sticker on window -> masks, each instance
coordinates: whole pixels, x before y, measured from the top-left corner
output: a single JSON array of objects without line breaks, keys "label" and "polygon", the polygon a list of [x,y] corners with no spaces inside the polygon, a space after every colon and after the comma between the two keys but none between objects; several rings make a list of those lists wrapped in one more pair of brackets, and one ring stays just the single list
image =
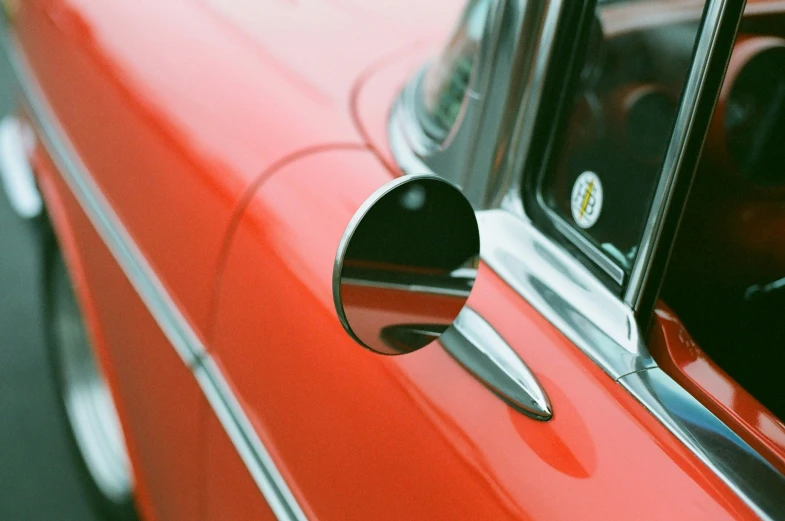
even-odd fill
[{"label": "sticker on window", "polygon": [[600,216],[603,203],[603,192],[602,185],[599,178],[594,172],[586,171],[577,178],[573,187],[571,197],[571,210],[572,216],[577,225],[584,229],[588,229],[596,223]]}]

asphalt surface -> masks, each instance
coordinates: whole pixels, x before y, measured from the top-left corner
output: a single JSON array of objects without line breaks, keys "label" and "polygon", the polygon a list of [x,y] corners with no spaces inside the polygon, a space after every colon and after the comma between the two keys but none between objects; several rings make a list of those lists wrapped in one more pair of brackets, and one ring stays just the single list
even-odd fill
[{"label": "asphalt surface", "polygon": [[[14,215],[0,187],[0,521],[100,521],[79,483],[73,457],[69,450],[63,418],[57,407],[57,398],[46,356],[41,299],[41,266],[34,227]],[[0,114],[5,115],[12,111],[13,103],[12,73],[4,55],[0,59]]]}]

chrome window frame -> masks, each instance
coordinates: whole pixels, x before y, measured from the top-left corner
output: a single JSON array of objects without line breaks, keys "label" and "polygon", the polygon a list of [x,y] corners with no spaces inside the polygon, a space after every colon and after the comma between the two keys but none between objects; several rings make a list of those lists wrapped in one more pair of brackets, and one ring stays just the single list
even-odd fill
[{"label": "chrome window frame", "polygon": [[485,24],[471,78],[458,118],[443,140],[433,139],[421,125],[421,108],[422,102],[420,98],[423,80],[431,62],[425,64],[410,83],[402,94],[399,103],[407,107],[407,111],[412,117],[406,133],[408,144],[421,161],[434,171],[451,172],[451,176],[443,176],[455,184],[463,187],[461,180],[468,177],[465,167],[473,153],[472,138],[479,126],[479,118],[483,106],[482,101],[492,77],[493,62],[492,57],[496,52],[497,34],[496,28],[501,18],[503,0],[491,0]]},{"label": "chrome window frame", "polygon": [[[519,26],[513,35],[497,29],[494,62],[515,66],[516,74],[504,69],[482,68],[501,85],[505,107],[515,107],[508,111],[485,111],[480,121],[483,134],[469,164],[489,172],[479,187],[438,169],[438,164],[421,155],[412,145],[411,118],[406,100],[412,85],[405,87],[389,118],[389,136],[392,152],[404,174],[437,173],[461,186],[476,209],[481,231],[481,256],[483,261],[580,349],[631,394],[762,519],[776,519],[785,509],[785,477],[696,399],[660,369],[649,354],[644,335],[653,310],[644,309],[644,290],[654,272],[652,255],[668,233],[675,233],[681,213],[674,208],[685,201],[693,169],[685,171],[683,160],[687,151],[700,150],[704,134],[696,130],[695,121],[705,117],[707,99],[712,111],[716,98],[707,87],[709,81],[724,73],[730,51],[710,62],[717,48],[719,23],[723,16],[736,16],[734,35],[744,9],[742,4],[735,15],[730,0],[708,0],[698,39],[698,48],[688,76],[688,89],[680,105],[677,123],[686,127],[672,136],[672,144],[678,144],[678,153],[668,149],[667,178],[660,184],[652,211],[651,245],[638,256],[649,264],[645,277],[637,274],[644,268],[635,268],[634,283],[638,289],[635,300],[616,291],[552,237],[542,232],[527,213],[522,196],[523,183],[528,181],[526,167],[532,151],[546,77],[550,71],[557,27],[564,10],[577,7],[571,0],[543,1],[505,0],[502,14],[518,13]],[[498,55],[508,46],[516,51],[503,62]],[[529,9],[538,10],[534,19],[521,16]],[[676,219],[676,227],[667,228],[667,217]],[[714,30],[704,34],[703,28],[710,25]],[[482,78],[489,86],[491,78]]]},{"label": "chrome window frame", "polygon": [[[428,70],[440,57],[435,58],[424,65],[413,82],[411,91],[413,112],[417,120],[416,128],[411,128],[412,132],[417,132],[416,138],[412,142],[424,157],[432,156],[450,149],[453,141],[463,128],[462,135],[468,135],[468,125],[462,124],[468,112],[472,117],[476,111],[469,109],[476,107],[481,96],[487,87],[487,81],[491,76],[487,70],[489,61],[488,57],[494,53],[494,16],[498,16],[498,10],[499,0],[488,0],[488,8],[481,36],[478,41],[478,51],[473,63],[470,80],[462,100],[458,115],[450,128],[445,131],[444,136],[437,138],[425,127],[436,126],[435,122],[431,121],[431,116],[427,114],[423,105],[423,94],[424,80]],[[462,22],[466,22],[464,10]],[[468,0],[467,7],[469,2],[482,0]],[[455,34],[455,27],[451,36]]]},{"label": "chrome window frame", "polygon": [[[520,156],[520,162],[501,175],[517,179],[520,183],[529,184],[535,205],[527,205],[522,196],[522,186],[514,186],[510,192],[503,194],[502,207],[512,211],[521,211],[541,224],[552,227],[557,237],[564,239],[591,263],[589,267],[595,274],[602,273],[612,281],[611,288],[618,291],[623,300],[647,326],[655,307],[662,277],[669,259],[670,247],[663,249],[661,245],[671,245],[678,227],[708,126],[708,119],[704,128],[696,128],[696,124],[707,112],[712,113],[730,53],[719,63],[710,63],[721,36],[718,31],[726,17],[734,18],[733,30],[734,36],[740,22],[746,0],[739,2],[732,0],[707,0],[695,6],[697,12],[703,11],[688,75],[686,79],[676,118],[653,198],[636,255],[628,272],[608,255],[577,231],[571,224],[548,207],[543,200],[540,185],[552,158],[550,150],[544,151],[545,169],[527,164],[531,153],[531,141],[527,141],[527,153]],[[540,223],[536,218],[538,214],[547,219],[547,223]],[[702,33],[706,27],[712,28],[709,34]],[[699,63],[704,64],[700,69],[695,66]],[[687,21],[682,15],[678,21]],[[547,147],[554,146],[549,139]],[[552,124],[551,133],[556,130]]]},{"label": "chrome window frame", "polygon": [[[704,17],[676,121],[676,125],[670,141],[660,177],[639,248],[630,273],[630,281],[625,289],[624,300],[639,316],[648,318],[654,309],[673,241],[678,228],[694,174],[697,166],[731,53],[732,46],[719,61],[717,51],[724,37],[734,40],[744,12],[746,0],[709,0],[704,11]],[[727,17],[732,23],[732,35],[720,34],[721,29],[728,27]],[[667,251],[661,251],[664,243],[668,244]],[[698,70],[696,63],[704,64]],[[703,34],[708,27],[712,31]]]},{"label": "chrome window frame", "polygon": [[[514,110],[486,113],[482,122],[495,130],[483,133],[497,135],[496,142],[481,139],[472,164],[480,167],[484,152],[484,169],[490,171],[484,190],[472,191],[463,186],[464,192],[478,211],[497,215],[499,210],[512,215],[526,225],[527,233],[542,235],[524,209],[521,193],[523,177],[513,173],[523,171],[527,153],[534,137],[533,132],[555,42],[557,22],[566,9],[575,7],[576,3],[569,0],[548,0],[544,2],[527,2],[523,0],[505,0],[503,10],[519,21],[517,32],[499,32],[495,37],[497,48],[508,46],[517,50],[504,63],[523,72],[516,75],[510,73],[511,69],[501,70],[500,90],[505,92],[505,105],[513,104]],[[597,350],[592,347],[594,333],[573,339],[591,358],[614,378],[655,365],[641,339],[641,332],[632,310],[585,266],[552,240],[538,240],[536,264],[545,266],[558,257],[562,273],[543,269],[545,285],[560,289],[570,305],[592,324],[597,325],[611,338],[614,348]],[[411,129],[417,123],[408,100],[413,86],[410,82],[403,90],[391,113],[388,129],[392,153],[405,174],[434,173],[462,186],[460,182],[422,155],[412,141],[418,134]],[[506,271],[491,253],[486,240],[481,247],[489,253],[483,259],[498,272]],[[545,306],[539,310],[553,323],[561,322],[558,315]],[[518,289],[524,297],[532,301],[532,293]],[[517,237],[511,236],[508,240],[521,242]]]},{"label": "chrome window frame", "polygon": [[[493,152],[498,139],[495,132],[483,133],[480,140],[476,139],[479,128],[495,129],[499,126],[492,122],[502,118],[508,93],[514,87],[514,79],[511,74],[514,57],[505,53],[505,49],[517,49],[516,41],[520,33],[521,21],[529,19],[524,14],[535,9],[536,2],[525,2],[505,0],[494,0],[491,5],[481,43],[474,74],[467,96],[468,100],[454,128],[443,143],[432,139],[420,125],[418,111],[420,87],[427,63],[404,88],[392,112],[392,119],[396,122],[398,134],[397,140],[403,143],[399,150],[404,150],[407,156],[406,163],[413,165],[421,172],[439,172],[441,176],[461,187],[473,206],[478,209],[487,207],[487,187],[482,177],[471,175],[478,167],[487,169],[487,161]],[[501,74],[503,81],[498,81]]]}]

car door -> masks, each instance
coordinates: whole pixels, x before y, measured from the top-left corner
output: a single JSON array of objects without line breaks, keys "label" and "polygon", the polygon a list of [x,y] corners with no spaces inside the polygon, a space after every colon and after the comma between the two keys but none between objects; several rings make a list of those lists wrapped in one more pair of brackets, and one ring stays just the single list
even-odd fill
[{"label": "car door", "polygon": [[[597,179],[605,173],[557,181],[547,167],[570,153],[557,153],[551,138],[570,144],[563,122],[576,111],[569,102],[579,89],[580,71],[600,26],[614,23],[620,33],[641,13],[623,4],[598,23],[593,3],[471,2],[431,79],[425,70],[377,111],[393,109],[385,139],[370,150],[328,150],[305,155],[266,176],[242,211],[221,272],[212,349],[204,377],[220,380],[232,397],[227,416],[208,430],[208,516],[226,518],[263,514],[281,519],[636,519],[747,519],[776,514],[782,506],[776,492],[783,477],[658,368],[646,352],[641,333],[654,302],[660,238],[673,230],[666,202],[682,193],[694,166],[741,10],[717,1],[693,4],[679,13],[678,41],[686,55],[675,95],[676,113],[662,137],[660,168],[650,168],[651,200],[635,197],[647,241],[629,245],[630,267],[621,266],[614,246],[581,234],[589,212],[601,212]],[[474,321],[459,349],[494,351],[528,366],[551,405],[552,414],[536,418],[511,401],[497,382],[455,359],[455,349],[446,338],[412,354],[387,358],[360,348],[343,330],[333,307],[332,274],[339,242],[356,209],[379,187],[401,173],[434,172],[460,184],[478,211],[483,258],[468,306]],[[424,116],[416,111],[423,76],[433,97]],[[389,170],[372,151],[390,147],[400,169]],[[611,185],[606,196],[628,197]],[[577,218],[570,217],[572,199],[577,199]]]},{"label": "car door", "polygon": [[[10,30],[9,47],[26,102],[24,106],[41,145],[37,174],[73,278],[78,281],[83,303],[93,311],[89,319],[95,345],[114,392],[135,475],[137,499],[143,514],[152,519],[197,519],[201,514],[201,434],[208,404],[190,367],[198,357],[211,294],[214,263],[235,198],[229,186],[241,187],[222,160],[236,152],[203,133],[215,132],[217,127],[193,123],[203,117],[220,127],[220,121],[202,101],[217,84],[191,81],[181,59],[197,52],[198,42],[221,41],[220,31],[182,3],[130,3],[54,0],[22,2],[15,11]],[[219,56],[202,52],[202,65],[208,67]],[[171,20],[181,20],[175,32]],[[211,155],[218,148],[226,155]]]},{"label": "car door", "polygon": [[[203,452],[259,457],[258,447],[246,436],[242,409],[206,351],[216,270],[224,252],[224,234],[231,226],[235,207],[260,172],[279,167],[306,151],[337,148],[366,150],[340,97],[379,49],[354,48],[355,53],[338,55],[336,62],[356,72],[318,82],[312,78],[326,76],[322,69],[309,70],[310,76],[291,72],[282,62],[302,56],[307,47],[288,46],[285,52],[268,54],[245,35],[244,20],[260,6],[240,6],[237,24],[220,6],[188,1],[106,2],[102,0],[34,0],[6,5],[11,25],[9,46],[26,103],[23,109],[38,138],[36,173],[73,281],[90,312],[86,317],[98,354],[117,403],[136,481],[135,495],[142,514],[153,519],[198,519],[206,506],[204,486],[218,486],[204,470]],[[269,1],[288,24],[311,22],[314,10]],[[340,29],[352,24],[351,11],[332,8],[318,12]],[[205,444],[203,433],[217,429],[233,441],[230,447]],[[387,38],[387,53],[401,41]],[[335,66],[320,60],[319,64],[329,73]],[[231,514],[228,507],[212,514],[217,517]],[[266,504],[253,517],[271,512]],[[232,477],[230,464],[221,468]],[[387,33],[403,34],[388,26]]]}]

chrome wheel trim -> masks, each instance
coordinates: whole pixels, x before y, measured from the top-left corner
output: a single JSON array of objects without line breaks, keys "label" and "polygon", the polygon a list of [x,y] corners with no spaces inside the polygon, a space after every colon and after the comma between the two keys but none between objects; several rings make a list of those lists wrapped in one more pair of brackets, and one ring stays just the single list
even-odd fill
[{"label": "chrome wheel trim", "polygon": [[61,261],[54,275],[52,290],[52,315],[58,359],[58,368],[67,417],[77,445],[87,470],[100,492],[111,502],[119,504],[130,500],[133,486],[127,451],[115,406],[106,382],[91,348],[73,291]]}]

